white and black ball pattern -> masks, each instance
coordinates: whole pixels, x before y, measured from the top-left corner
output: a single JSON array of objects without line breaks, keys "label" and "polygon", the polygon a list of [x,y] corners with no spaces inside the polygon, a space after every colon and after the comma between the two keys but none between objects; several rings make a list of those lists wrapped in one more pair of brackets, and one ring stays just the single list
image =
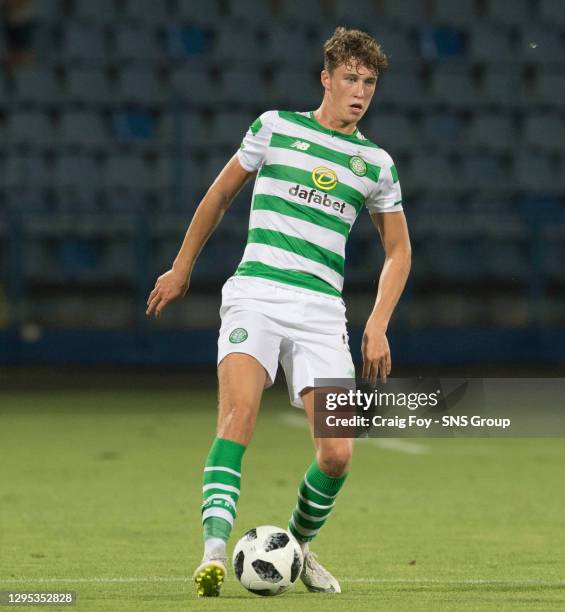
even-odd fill
[{"label": "white and black ball pattern", "polygon": [[266,525],[254,528],[246,532],[236,544],[233,555],[233,564],[235,576],[244,587],[251,592],[263,596],[269,596],[281,594],[290,588],[296,581],[301,574],[303,563],[303,556],[299,544],[289,532],[281,528]]}]

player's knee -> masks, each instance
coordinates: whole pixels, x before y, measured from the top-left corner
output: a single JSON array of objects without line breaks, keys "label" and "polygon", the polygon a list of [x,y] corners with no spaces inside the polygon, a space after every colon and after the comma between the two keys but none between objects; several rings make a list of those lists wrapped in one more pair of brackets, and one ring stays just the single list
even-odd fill
[{"label": "player's knee", "polygon": [[321,448],[318,452],[318,463],[322,471],[328,475],[333,477],[337,477],[341,476],[347,472],[352,455],[352,448],[348,445],[342,445],[325,449]]}]

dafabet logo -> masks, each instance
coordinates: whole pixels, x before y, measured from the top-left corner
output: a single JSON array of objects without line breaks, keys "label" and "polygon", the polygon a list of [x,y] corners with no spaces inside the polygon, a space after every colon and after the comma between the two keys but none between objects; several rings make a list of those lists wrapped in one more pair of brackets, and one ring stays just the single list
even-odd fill
[{"label": "dafabet logo", "polygon": [[312,179],[315,185],[320,189],[325,191],[329,191],[335,188],[338,182],[337,174],[332,170],[326,167],[322,166],[317,166],[312,172]]}]

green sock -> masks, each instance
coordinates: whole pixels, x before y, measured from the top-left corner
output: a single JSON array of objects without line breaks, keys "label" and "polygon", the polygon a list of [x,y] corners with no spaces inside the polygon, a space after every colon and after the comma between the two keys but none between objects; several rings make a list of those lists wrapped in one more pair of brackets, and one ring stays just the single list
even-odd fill
[{"label": "green sock", "polygon": [[233,441],[216,437],[209,452],[204,470],[202,516],[204,535],[204,540],[211,538],[220,538],[227,541],[231,532],[236,514],[236,505],[240,495],[241,463],[246,446]]},{"label": "green sock", "polygon": [[315,460],[308,469],[299,487],[297,504],[290,519],[288,527],[290,531],[299,542],[309,542],[315,537],[328,518],[334,506],[336,497],[348,474],[338,477],[331,477],[321,471]]}]

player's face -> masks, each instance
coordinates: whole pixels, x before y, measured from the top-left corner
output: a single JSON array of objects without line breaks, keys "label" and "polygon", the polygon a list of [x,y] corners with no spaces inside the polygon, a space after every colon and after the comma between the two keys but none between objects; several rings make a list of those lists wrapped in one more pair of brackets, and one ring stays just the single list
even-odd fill
[{"label": "player's face", "polygon": [[360,64],[342,64],[335,68],[332,74],[327,73],[324,84],[335,113],[346,123],[356,123],[360,120],[367,110],[374,94],[377,80],[375,73]]}]

